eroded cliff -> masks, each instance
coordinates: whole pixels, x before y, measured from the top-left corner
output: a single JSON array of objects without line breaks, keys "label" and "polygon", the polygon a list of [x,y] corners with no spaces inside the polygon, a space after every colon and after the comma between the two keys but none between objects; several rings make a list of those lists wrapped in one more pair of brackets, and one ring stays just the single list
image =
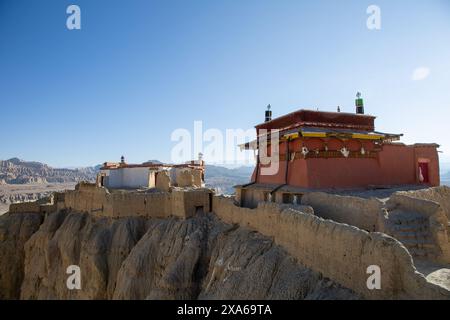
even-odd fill
[{"label": "eroded cliff", "polygon": [[[90,214],[62,211],[45,216],[38,214],[8,214],[0,217],[0,299],[26,299],[353,299],[359,297],[351,291],[323,278],[320,274],[300,265],[269,238],[248,229],[223,223],[212,214],[198,216],[185,220],[173,218],[165,219],[150,219],[135,217],[114,219],[96,217]],[[66,285],[67,275],[66,270],[69,265],[79,265],[81,272],[81,290],[69,290]]]}]

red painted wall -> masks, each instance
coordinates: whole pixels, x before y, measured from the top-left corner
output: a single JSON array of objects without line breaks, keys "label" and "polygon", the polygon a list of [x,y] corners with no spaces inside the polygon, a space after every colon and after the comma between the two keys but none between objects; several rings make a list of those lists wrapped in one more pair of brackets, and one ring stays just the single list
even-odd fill
[{"label": "red painted wall", "polygon": [[[383,186],[392,185],[419,184],[419,161],[428,162],[430,185],[435,186],[440,185],[439,170],[439,161],[436,146],[408,146],[401,144],[385,144],[377,159],[363,158],[320,158],[298,159],[289,162],[288,184],[293,186],[309,188],[358,188],[373,185]],[[258,174],[258,183],[277,184],[285,184],[286,161],[280,161],[278,173],[271,176]],[[320,147],[320,139],[311,139],[305,142],[299,139],[290,143],[290,151],[300,152],[302,145],[307,145],[311,150]],[[353,141],[346,147],[358,150],[358,141]],[[373,149],[373,144],[367,141],[363,142],[366,151]],[[330,151],[341,146],[334,141],[330,141],[329,147],[334,146]],[[286,146],[284,142],[280,146],[280,154],[285,154]]]}]

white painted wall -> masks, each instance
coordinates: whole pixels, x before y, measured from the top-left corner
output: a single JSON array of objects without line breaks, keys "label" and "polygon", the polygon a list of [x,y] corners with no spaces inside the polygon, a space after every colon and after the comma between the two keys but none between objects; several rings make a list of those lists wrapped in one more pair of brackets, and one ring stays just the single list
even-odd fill
[{"label": "white painted wall", "polygon": [[103,170],[100,172],[106,175],[104,182],[105,187],[115,189],[125,188],[129,189],[146,188],[151,188],[155,187],[156,181],[156,172],[160,170],[168,170],[172,185],[178,182],[178,178],[181,172],[192,170],[188,168],[184,168],[162,167],[156,170],[146,167],[124,168],[122,168],[107,170]]},{"label": "white painted wall", "polygon": [[108,188],[118,188],[122,187],[122,169],[113,169],[115,170],[110,170],[109,175],[109,177],[106,182],[108,183],[105,186]]},{"label": "white painted wall", "polygon": [[155,181],[149,181],[149,176],[152,176],[154,180],[154,175],[150,175],[150,168],[140,167],[137,168],[122,168],[118,169],[110,170],[109,174],[109,178],[107,179],[108,185],[107,183],[106,187],[111,188],[132,188],[153,187]]}]

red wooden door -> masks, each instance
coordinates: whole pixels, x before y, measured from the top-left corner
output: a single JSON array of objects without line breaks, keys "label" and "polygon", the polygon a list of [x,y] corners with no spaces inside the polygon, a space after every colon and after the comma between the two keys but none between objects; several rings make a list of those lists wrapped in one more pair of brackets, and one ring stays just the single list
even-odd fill
[{"label": "red wooden door", "polygon": [[419,178],[421,183],[429,183],[429,170],[428,163],[422,162],[420,162],[419,165]]}]

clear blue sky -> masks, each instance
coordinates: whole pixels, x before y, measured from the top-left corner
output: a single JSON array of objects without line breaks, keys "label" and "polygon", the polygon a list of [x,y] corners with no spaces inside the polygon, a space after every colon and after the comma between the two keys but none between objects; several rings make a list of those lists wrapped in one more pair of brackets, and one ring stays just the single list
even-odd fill
[{"label": "clear blue sky", "polygon": [[[123,153],[131,163],[151,159],[170,160],[170,152],[175,143],[170,140],[171,132],[179,127],[193,130],[194,120],[203,120],[205,129],[250,128],[263,120],[265,106],[271,103],[275,117],[301,108],[334,110],[338,104],[345,111],[353,111],[355,92],[361,91],[365,99],[367,113],[377,115],[377,128],[381,131],[405,133],[404,142],[435,142],[440,143],[444,161],[450,161],[450,3],[446,0],[350,0],[346,1],[234,0],[131,0],[127,1],[95,0],[0,0],[0,80],[1,136],[0,159],[14,157],[45,162],[57,167],[94,165],[109,160],[118,160]],[[81,6],[82,30],[70,31],[66,28],[66,7],[72,3]],[[366,9],[371,3],[381,7],[382,30],[368,31]],[[418,67],[429,71],[428,77],[414,81],[413,74]]]}]

